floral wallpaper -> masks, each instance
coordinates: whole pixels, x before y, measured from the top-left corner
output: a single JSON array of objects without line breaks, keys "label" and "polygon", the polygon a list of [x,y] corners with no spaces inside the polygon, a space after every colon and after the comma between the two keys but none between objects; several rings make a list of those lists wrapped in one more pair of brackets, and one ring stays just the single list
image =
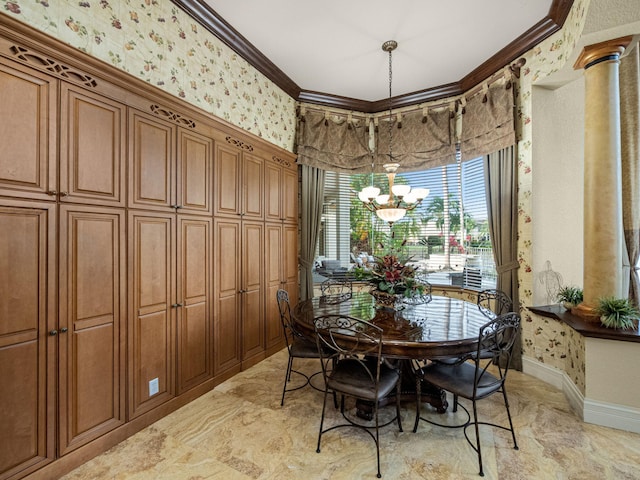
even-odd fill
[{"label": "floral wallpaper", "polygon": [[274,144],[293,152],[296,120],[294,100],[169,0],[0,0],[0,10],[89,54],[113,65]]},{"label": "floral wallpaper", "polygon": [[[517,97],[518,135],[519,194],[518,259],[520,264],[519,277],[519,295],[522,306],[533,305],[533,294],[534,272],[532,272],[532,233],[535,223],[532,213],[532,179],[536,169],[532,162],[532,130],[535,124],[535,119],[532,115],[532,87],[535,82],[557,71],[566,63],[582,33],[590,0],[576,0],[562,30],[556,33],[525,54],[526,63],[521,72]],[[524,309],[522,318],[523,352],[525,356],[549,365],[565,372],[584,395],[585,391],[585,348],[582,336],[566,325],[558,321],[536,315]]]}]

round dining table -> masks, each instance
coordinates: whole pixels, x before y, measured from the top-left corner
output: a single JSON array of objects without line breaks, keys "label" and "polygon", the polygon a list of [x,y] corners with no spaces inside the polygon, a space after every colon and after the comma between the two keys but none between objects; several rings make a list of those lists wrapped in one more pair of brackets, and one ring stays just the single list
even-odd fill
[{"label": "round dining table", "polygon": [[[480,309],[477,304],[455,298],[432,295],[415,304],[401,303],[394,309],[376,307],[375,299],[370,293],[364,292],[354,292],[339,299],[321,296],[302,301],[291,310],[292,320],[299,332],[311,336],[315,335],[314,320],[324,315],[345,315],[367,321],[382,328],[382,354],[386,359],[399,360],[403,370],[403,397],[415,399],[415,386],[410,361],[435,360],[462,356],[476,351],[480,327],[487,323],[495,315],[487,310]],[[446,411],[448,405],[444,391],[432,389],[427,385],[423,385],[422,392],[423,396],[422,401],[428,402],[441,412]]]}]

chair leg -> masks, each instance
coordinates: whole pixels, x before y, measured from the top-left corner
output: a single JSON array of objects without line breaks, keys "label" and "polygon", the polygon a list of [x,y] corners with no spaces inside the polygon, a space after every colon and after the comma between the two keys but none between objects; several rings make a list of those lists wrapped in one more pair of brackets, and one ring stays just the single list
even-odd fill
[{"label": "chair leg", "polygon": [[319,431],[317,447],[316,453],[320,453],[321,449],[321,440],[323,432],[323,428],[325,413],[328,390],[325,387],[325,391],[323,399],[323,406]]},{"label": "chair leg", "polygon": [[377,466],[377,478],[381,478],[380,460],[379,441],[379,419],[378,414],[379,402],[375,402],[374,408],[375,424],[375,442],[376,446]]},{"label": "chair leg", "polygon": [[481,453],[481,444],[479,434],[479,427],[477,413],[477,407],[476,400],[473,400],[473,405],[474,423],[476,438],[476,448],[478,456],[479,466],[479,475],[484,477],[483,469]]},{"label": "chair leg", "polygon": [[401,385],[401,384],[400,380],[399,378],[398,383],[396,389],[396,413],[399,430],[399,432],[403,432],[402,422],[400,408]]},{"label": "chair leg", "polygon": [[502,387],[502,391],[503,395],[509,423],[512,436],[514,444],[514,449],[518,451],[519,448],[517,444],[515,433],[510,412],[509,404],[505,387],[504,388],[504,384]]},{"label": "chair leg", "polygon": [[281,406],[285,405],[284,404],[284,399],[288,382],[290,381],[291,372],[292,368],[293,356],[292,358],[289,354],[288,364],[285,377],[281,401]]},{"label": "chair leg", "polygon": [[452,412],[457,412],[458,408],[458,395],[453,394],[453,407]]},{"label": "chair leg", "polygon": [[421,412],[421,380],[416,374],[416,413],[414,425],[413,429],[413,433],[416,433],[419,423]]}]

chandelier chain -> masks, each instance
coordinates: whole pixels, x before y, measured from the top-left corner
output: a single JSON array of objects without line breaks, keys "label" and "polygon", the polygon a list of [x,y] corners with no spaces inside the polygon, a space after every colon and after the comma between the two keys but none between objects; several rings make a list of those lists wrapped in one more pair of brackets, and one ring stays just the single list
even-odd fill
[{"label": "chandelier chain", "polygon": [[393,49],[390,48],[388,51],[389,57],[389,130],[388,128],[389,136],[389,162],[393,162],[392,151],[392,53]]}]

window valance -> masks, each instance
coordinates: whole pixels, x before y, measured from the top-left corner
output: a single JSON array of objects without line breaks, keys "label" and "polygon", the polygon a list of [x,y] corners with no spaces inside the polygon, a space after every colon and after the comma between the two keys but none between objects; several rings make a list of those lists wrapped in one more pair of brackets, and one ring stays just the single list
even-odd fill
[{"label": "window valance", "polygon": [[389,120],[393,131],[392,148],[393,160],[399,163],[404,171],[423,170],[456,162],[456,143],[459,143],[463,161],[491,153],[515,144],[514,91],[510,82],[495,81],[468,95],[431,106],[422,106],[404,111],[394,112],[391,119],[383,112],[374,115],[352,112],[334,112],[302,108],[298,120],[298,163],[323,169],[347,173],[369,173],[373,163],[375,171],[382,172],[382,165],[389,162]]},{"label": "window valance", "polygon": [[468,160],[506,148],[516,143],[514,119],[514,101],[513,88],[508,88],[504,85],[494,84],[470,98],[463,107],[460,135],[460,149],[462,156],[462,161]]}]

